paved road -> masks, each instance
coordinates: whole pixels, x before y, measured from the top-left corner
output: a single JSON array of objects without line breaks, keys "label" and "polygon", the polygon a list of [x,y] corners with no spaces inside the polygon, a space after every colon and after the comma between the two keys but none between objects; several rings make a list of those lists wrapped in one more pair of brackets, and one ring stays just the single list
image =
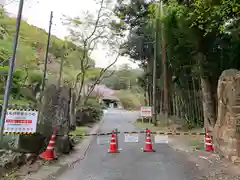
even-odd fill
[{"label": "paved road", "polygon": [[[187,160],[185,155],[175,151],[166,144],[154,144],[155,153],[145,153],[140,150],[144,145],[144,140],[142,136],[140,139],[140,143],[135,143],[131,144],[122,142],[124,137],[122,134],[119,138],[119,147],[123,149],[119,154],[107,154],[108,144],[101,145],[97,144],[96,138],[92,143],[84,160],[80,161],[75,167],[64,172],[57,180],[65,180],[69,179],[74,180],[201,180],[205,178],[200,178],[201,173],[198,170],[195,164]],[[121,110],[108,110],[104,118],[104,122],[101,128],[102,132],[108,132],[117,127],[120,131],[128,131],[137,130],[135,126],[131,123],[138,117],[138,112],[129,112]]]}]

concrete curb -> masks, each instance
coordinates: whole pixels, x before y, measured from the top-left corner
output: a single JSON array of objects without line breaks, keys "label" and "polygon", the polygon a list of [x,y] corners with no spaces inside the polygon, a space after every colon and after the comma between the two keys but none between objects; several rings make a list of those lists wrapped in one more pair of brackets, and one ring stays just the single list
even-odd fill
[{"label": "concrete curb", "polygon": [[[65,170],[69,168],[73,168],[76,163],[78,163],[85,158],[87,151],[91,145],[94,136],[91,136],[84,138],[84,140],[76,146],[75,147],[73,152],[68,155],[59,158],[59,159],[56,163],[48,165],[43,165],[37,172],[30,174],[23,178],[21,179],[24,180],[51,180],[56,179],[56,177],[62,174]],[[104,121],[103,119],[92,128],[91,133],[98,133]]]}]

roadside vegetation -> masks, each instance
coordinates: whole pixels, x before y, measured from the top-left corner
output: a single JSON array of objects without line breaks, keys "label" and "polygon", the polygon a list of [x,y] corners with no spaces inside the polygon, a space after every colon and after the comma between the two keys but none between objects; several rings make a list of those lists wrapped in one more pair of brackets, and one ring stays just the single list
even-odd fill
[{"label": "roadside vegetation", "polygon": [[[126,45],[128,55],[140,64],[144,71],[141,83],[147,98],[146,105],[151,105],[153,97],[153,64],[155,57],[157,70],[156,79],[157,84],[156,91],[157,114],[166,114],[170,117],[177,119],[190,129],[197,127],[202,127],[204,123],[208,129],[212,130],[216,122],[217,116],[217,88],[218,78],[224,70],[232,68],[236,69],[240,69],[239,52],[240,43],[239,36],[239,2],[230,0],[214,1],[205,1],[201,0],[189,1],[169,0],[163,2],[162,9],[160,4],[155,1],[143,1],[131,0],[130,2],[124,1],[119,1],[114,10],[115,15],[119,17],[120,22],[116,22],[113,26],[120,37],[127,29],[130,33]],[[164,92],[164,66],[163,62],[165,54],[167,61],[166,67],[167,71],[168,91]]]},{"label": "roadside vegetation", "polygon": [[124,64],[114,70],[112,70],[113,72],[111,76],[107,78],[106,78],[101,82],[104,84],[109,88],[115,90],[114,96],[115,95],[121,102],[123,107],[128,110],[134,110],[138,109],[141,104],[144,104],[144,91],[140,84],[139,78],[141,78],[144,72],[141,68],[133,69],[128,64]]}]

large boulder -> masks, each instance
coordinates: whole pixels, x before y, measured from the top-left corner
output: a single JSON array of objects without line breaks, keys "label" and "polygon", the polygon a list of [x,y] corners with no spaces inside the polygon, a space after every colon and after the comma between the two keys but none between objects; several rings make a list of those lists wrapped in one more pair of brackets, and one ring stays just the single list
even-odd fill
[{"label": "large boulder", "polygon": [[240,116],[240,71],[233,69],[225,70],[221,75],[218,82],[218,87],[217,91],[218,95],[218,113],[217,120],[216,124],[214,128],[214,147],[216,152],[234,162],[238,161],[238,158],[240,154],[240,120],[239,122]]}]

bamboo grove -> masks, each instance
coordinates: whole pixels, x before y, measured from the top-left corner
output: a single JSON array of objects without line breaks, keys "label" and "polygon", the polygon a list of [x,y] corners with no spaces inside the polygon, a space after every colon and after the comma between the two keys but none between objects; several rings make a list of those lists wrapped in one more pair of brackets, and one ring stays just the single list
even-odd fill
[{"label": "bamboo grove", "polygon": [[[156,90],[157,106],[157,112],[160,114],[165,111],[169,116],[175,116],[190,128],[205,125],[210,129],[214,127],[216,120],[217,103],[216,95],[218,78],[223,70],[232,68],[237,69],[240,67],[240,63],[239,59],[240,55],[239,27],[240,4],[238,1],[224,0],[163,0],[163,16],[156,15],[156,8],[160,2],[152,1],[146,1],[132,0],[129,2],[119,1],[114,10],[115,14],[121,21],[112,25],[116,32],[121,36],[127,29],[129,32],[128,40],[125,45],[128,55],[133,59],[140,62],[145,71],[144,75],[140,81],[145,90],[149,105],[152,105],[153,64],[154,58],[154,49],[157,61],[157,86]],[[167,68],[168,76],[168,108],[163,108],[164,97],[163,95],[162,50],[161,42],[163,39],[166,43]],[[156,18],[159,18],[159,23],[155,23]],[[156,37],[156,33],[161,34]]]}]

